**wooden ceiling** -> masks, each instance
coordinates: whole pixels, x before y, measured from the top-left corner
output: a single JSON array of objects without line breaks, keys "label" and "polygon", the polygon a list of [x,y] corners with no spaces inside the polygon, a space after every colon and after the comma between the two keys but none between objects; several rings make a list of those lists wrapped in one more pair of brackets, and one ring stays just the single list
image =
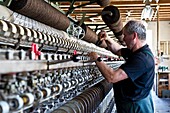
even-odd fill
[{"label": "wooden ceiling", "polygon": [[[71,14],[70,12],[69,14],[73,19],[77,20],[81,21],[80,20],[84,19],[85,24],[102,24],[104,23],[100,15],[104,7],[102,7],[95,2],[96,3],[90,3],[90,0],[74,0],[75,2],[73,6],[76,7],[81,7],[79,8],[75,8]],[[127,20],[131,19],[135,19],[140,20],[142,11],[146,4],[147,3],[142,0],[110,0],[110,5],[114,5],[114,6],[118,7],[118,8],[120,12],[122,21],[124,22]],[[159,17],[158,20],[161,21],[170,21],[170,0],[159,0],[158,3],[154,0],[151,1],[153,2],[149,2],[150,5],[154,11],[151,22],[152,21],[157,21],[157,17]],[[58,4],[59,8],[65,12],[67,14],[69,10],[71,12],[70,7],[70,5],[73,0],[52,0],[54,1]],[[89,5],[84,5],[84,4],[88,4]],[[84,15],[85,18],[83,18]],[[151,0],[147,0],[149,1]],[[150,21],[149,19],[148,21]]]}]

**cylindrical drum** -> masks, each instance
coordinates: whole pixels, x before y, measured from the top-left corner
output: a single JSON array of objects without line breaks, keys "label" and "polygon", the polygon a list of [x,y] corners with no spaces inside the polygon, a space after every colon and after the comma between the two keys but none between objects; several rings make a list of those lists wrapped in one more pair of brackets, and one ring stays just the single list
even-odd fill
[{"label": "cylindrical drum", "polygon": [[81,25],[81,26],[85,31],[85,37],[81,40],[84,40],[90,43],[97,44],[95,45],[99,46],[103,48],[106,48],[107,46],[105,42],[98,43],[99,39],[98,40],[98,35],[95,33],[97,32],[95,32],[90,28],[84,24]]},{"label": "cylindrical drum", "polygon": [[123,22],[122,24],[120,13],[118,8],[114,6],[109,6],[105,7],[102,11],[102,18],[103,20],[107,25],[113,32],[116,38],[121,42],[123,42],[123,32],[122,34]]},{"label": "cylindrical drum", "polygon": [[31,18],[38,21],[48,25],[55,28],[59,30],[64,30],[64,31],[69,27],[70,23],[70,21],[66,15],[65,15],[58,10],[51,6],[43,0],[13,0],[10,5],[9,8],[12,10],[22,14]]}]

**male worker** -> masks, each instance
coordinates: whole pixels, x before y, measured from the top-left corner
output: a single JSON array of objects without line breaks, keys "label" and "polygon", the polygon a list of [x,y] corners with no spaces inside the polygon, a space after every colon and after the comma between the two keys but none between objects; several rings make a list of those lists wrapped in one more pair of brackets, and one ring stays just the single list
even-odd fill
[{"label": "male worker", "polygon": [[[107,80],[109,82],[113,83],[113,85],[115,100],[117,109],[117,113],[154,113],[153,103],[151,95],[151,90],[154,82],[155,68],[154,60],[153,55],[151,51],[146,43],[146,29],[142,21],[131,20],[124,26],[123,31],[124,37],[123,39],[126,44],[127,48],[122,48],[118,43],[114,42],[111,38],[107,37],[106,32],[102,31],[99,34],[99,36],[100,40],[105,41],[110,51],[111,51],[115,54],[121,56],[125,59],[125,63],[121,65],[118,69],[115,70],[110,67],[103,62],[99,60],[96,61],[96,64],[102,74]],[[92,60],[94,60],[98,58],[98,54],[94,52],[93,52],[88,55],[90,56]]]}]

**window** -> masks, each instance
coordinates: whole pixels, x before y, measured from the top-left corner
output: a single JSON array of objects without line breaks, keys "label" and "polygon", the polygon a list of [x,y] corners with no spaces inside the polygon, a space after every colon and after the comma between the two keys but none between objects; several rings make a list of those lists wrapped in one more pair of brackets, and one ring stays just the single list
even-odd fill
[{"label": "window", "polygon": [[160,41],[160,51],[164,53],[164,55],[170,55],[170,41]]}]

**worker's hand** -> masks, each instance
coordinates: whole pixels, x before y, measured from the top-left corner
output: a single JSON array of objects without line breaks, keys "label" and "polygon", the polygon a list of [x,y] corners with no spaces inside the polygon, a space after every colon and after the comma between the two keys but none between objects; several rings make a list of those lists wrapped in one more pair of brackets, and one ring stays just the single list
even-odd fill
[{"label": "worker's hand", "polygon": [[93,61],[97,60],[98,56],[99,57],[97,53],[93,52],[92,52],[87,55],[91,58],[89,59]]},{"label": "worker's hand", "polygon": [[111,42],[112,39],[109,37],[107,35],[106,31],[102,30],[98,33],[98,37],[100,40],[101,41]]},{"label": "worker's hand", "polygon": [[100,40],[100,41],[107,40],[108,36],[107,38],[107,33],[103,30],[101,30],[98,34],[98,36]]}]

